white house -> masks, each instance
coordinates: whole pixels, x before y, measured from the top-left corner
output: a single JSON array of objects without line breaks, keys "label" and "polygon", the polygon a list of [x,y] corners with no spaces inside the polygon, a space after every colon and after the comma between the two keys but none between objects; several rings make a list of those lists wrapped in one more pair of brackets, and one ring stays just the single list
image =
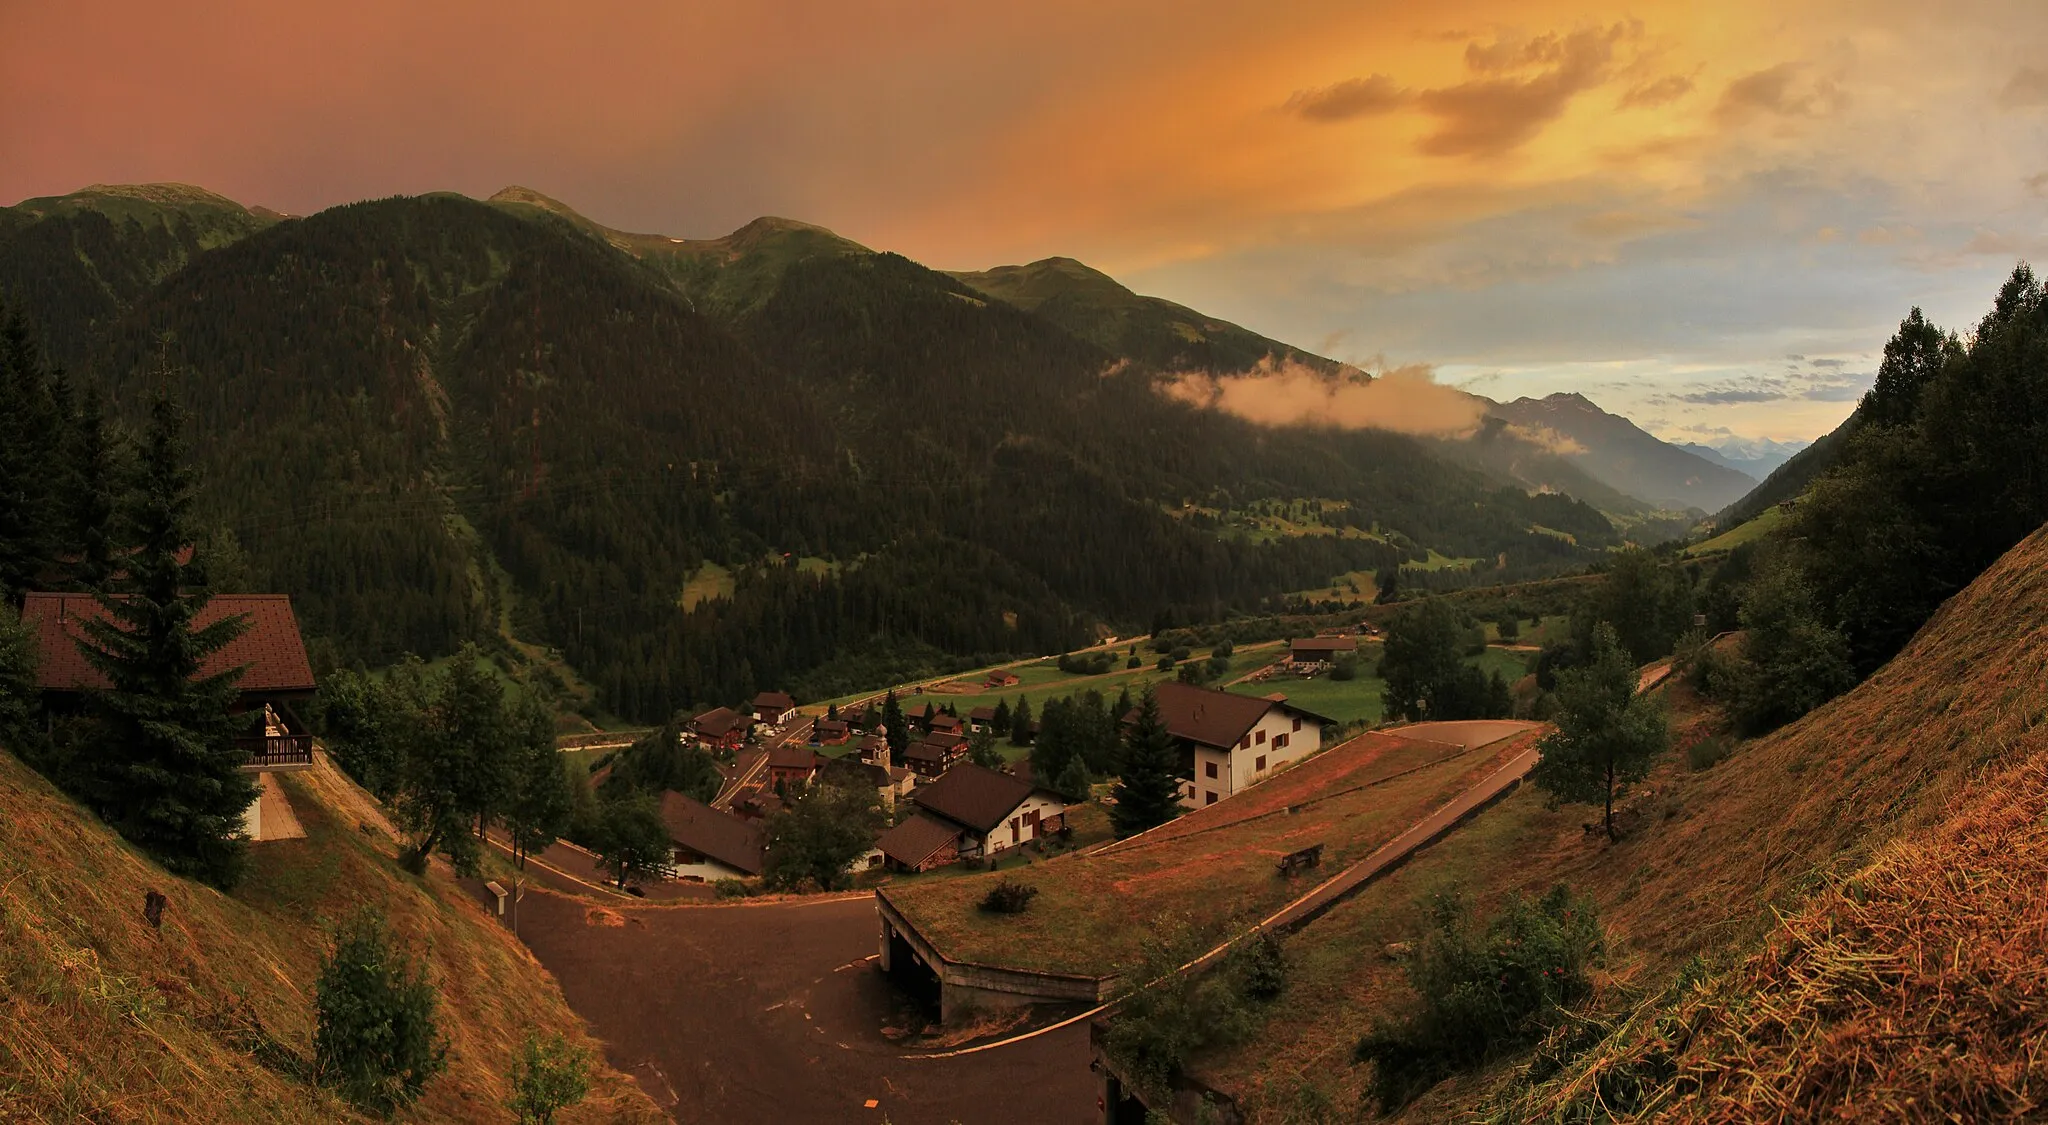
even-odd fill
[{"label": "white house", "polygon": [[1283,696],[1252,697],[1170,681],[1154,688],[1164,724],[1185,750],[1182,804],[1190,809],[1216,803],[1321,749],[1322,726],[1332,720],[1287,702]]},{"label": "white house", "polygon": [[938,779],[915,790],[909,798],[918,811],[883,835],[877,845],[898,867],[919,870],[950,861],[953,856],[993,855],[1062,829],[1067,805],[1063,798],[1024,779],[967,762],[954,765]]}]

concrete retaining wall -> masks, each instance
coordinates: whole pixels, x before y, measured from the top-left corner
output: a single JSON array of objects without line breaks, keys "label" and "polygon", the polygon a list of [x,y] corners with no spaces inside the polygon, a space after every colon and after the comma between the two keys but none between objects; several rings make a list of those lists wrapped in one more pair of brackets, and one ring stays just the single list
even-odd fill
[{"label": "concrete retaining wall", "polygon": [[944,957],[895,910],[881,889],[876,890],[876,900],[879,922],[879,967],[884,971],[914,971],[912,967],[893,964],[892,937],[901,940],[917,960],[939,978],[941,1021],[949,1024],[972,1010],[1049,1003],[1100,1004],[1113,994],[1118,978],[1055,973],[958,961]]}]

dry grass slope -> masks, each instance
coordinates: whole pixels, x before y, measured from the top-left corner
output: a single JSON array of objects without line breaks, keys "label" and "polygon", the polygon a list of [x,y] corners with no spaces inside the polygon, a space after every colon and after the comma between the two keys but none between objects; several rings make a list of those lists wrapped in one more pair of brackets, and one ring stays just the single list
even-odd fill
[{"label": "dry grass slope", "polygon": [[[416,880],[395,867],[389,837],[357,828],[366,809],[337,799],[340,791],[362,796],[342,778],[317,771],[285,780],[307,839],[259,845],[249,879],[231,897],[172,877],[125,845],[9,754],[0,751],[0,1120],[35,1122],[328,1122],[356,1120],[346,1107],[300,1077],[311,1055],[313,983],[333,920],[367,906],[426,959],[441,996],[442,1025],[451,1042],[449,1069],[405,1119],[416,1121],[506,1121],[504,1072],[526,1030],[563,1031],[586,1046],[595,1046],[539,964],[440,871]],[[655,1121],[656,1110],[625,1077],[604,1069],[589,1101],[564,1121]],[[144,922],[144,896],[153,889],[168,897],[160,931]]]}]

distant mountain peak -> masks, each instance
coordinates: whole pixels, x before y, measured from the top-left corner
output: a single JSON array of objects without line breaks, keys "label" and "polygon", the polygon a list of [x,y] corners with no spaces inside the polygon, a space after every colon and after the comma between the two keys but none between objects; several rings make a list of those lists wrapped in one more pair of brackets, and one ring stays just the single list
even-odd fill
[{"label": "distant mountain peak", "polygon": [[192,185],[174,182],[158,182],[138,184],[98,184],[90,185],[61,199],[97,196],[131,199],[168,206],[182,206],[194,204],[207,204],[225,208],[247,210],[242,204],[212,191]]},{"label": "distant mountain peak", "polygon": [[541,208],[566,217],[583,218],[577,211],[562,202],[534,189],[518,185],[509,185],[488,197],[487,202],[525,204]]}]

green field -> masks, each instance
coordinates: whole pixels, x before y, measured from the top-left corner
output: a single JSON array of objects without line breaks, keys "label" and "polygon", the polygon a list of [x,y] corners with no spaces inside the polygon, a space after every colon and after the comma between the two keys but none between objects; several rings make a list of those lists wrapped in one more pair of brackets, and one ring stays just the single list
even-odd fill
[{"label": "green field", "polygon": [[1483,622],[1489,644],[1509,644],[1539,647],[1547,643],[1568,639],[1571,618],[1567,615],[1545,615],[1537,625],[1529,624],[1527,618],[1522,618],[1517,622],[1519,629],[1517,637],[1510,641],[1502,641],[1497,623],[1490,621]]},{"label": "green field", "polygon": [[[1178,672],[1157,670],[1158,655],[1140,646],[1141,666],[1135,670],[1122,667],[1128,646],[1118,648],[1118,662],[1111,672],[1097,676],[1076,676],[1059,670],[1054,657],[1008,668],[1020,677],[1020,683],[994,692],[982,688],[988,669],[966,672],[950,679],[932,681],[926,686],[959,685],[972,690],[899,693],[899,701],[907,708],[929,703],[943,708],[950,705],[963,716],[974,707],[992,706],[1005,699],[1014,706],[1020,695],[1028,697],[1035,715],[1049,699],[1070,697],[1085,690],[1097,691],[1112,699],[1127,687],[1135,696],[1145,684],[1175,678]],[[1282,642],[1272,641],[1236,648],[1225,681],[1247,674],[1283,654]],[[843,704],[867,698],[875,693],[867,692],[831,701]],[[1197,650],[1190,660],[1207,660],[1209,650]]]},{"label": "green field", "polygon": [[1754,518],[1705,541],[1687,548],[1685,552],[1690,557],[1729,551],[1741,545],[1761,539],[1779,526],[1784,521],[1784,512],[1773,505]]},{"label": "green field", "polygon": [[[1262,696],[1277,692],[1285,694],[1290,702],[1343,724],[1377,725],[1384,720],[1383,699],[1384,681],[1376,674],[1367,674],[1366,668],[1377,669],[1381,649],[1376,645],[1361,646],[1361,672],[1351,681],[1337,681],[1326,674],[1309,679],[1278,675],[1263,681],[1235,685],[1226,689],[1239,694]],[[1535,654],[1490,647],[1485,654],[1468,661],[1489,672],[1498,671],[1511,684],[1527,673]]]},{"label": "green field", "polygon": [[735,587],[734,577],[729,569],[719,564],[707,561],[685,583],[678,597],[678,607],[687,612],[704,602],[733,595]]}]

